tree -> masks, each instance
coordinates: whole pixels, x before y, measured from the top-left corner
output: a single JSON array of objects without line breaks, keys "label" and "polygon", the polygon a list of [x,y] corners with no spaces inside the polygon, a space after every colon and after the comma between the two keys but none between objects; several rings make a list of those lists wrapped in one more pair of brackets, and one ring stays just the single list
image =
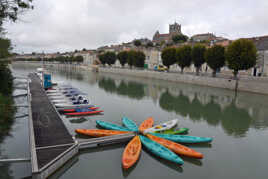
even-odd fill
[{"label": "tree", "polygon": [[224,47],[223,47],[219,45],[216,45],[208,49],[207,50],[205,53],[205,59],[209,67],[213,70],[212,75],[214,78],[216,75],[216,71],[222,67],[224,66],[225,62],[225,54],[224,56],[225,51]]},{"label": "tree", "polygon": [[171,64],[172,66],[176,61],[176,49],[174,48],[166,48],[162,51],[161,56],[163,64],[163,65],[167,66],[168,70]]},{"label": "tree", "polygon": [[132,50],[128,52],[128,55],[127,62],[130,67],[131,69],[134,64],[136,51]]},{"label": "tree", "polygon": [[98,57],[101,63],[104,65],[106,64],[105,57],[104,59],[104,54],[102,53],[98,55]]},{"label": "tree", "polygon": [[82,51],[86,51],[86,48],[83,48]]},{"label": "tree", "polygon": [[227,64],[230,69],[234,70],[234,77],[237,78],[237,73],[238,75],[239,70],[246,70],[251,68],[255,66],[256,65],[257,57],[257,51],[255,46],[253,42],[249,40],[245,39],[240,39],[231,43],[228,47],[226,52],[226,56]]},{"label": "tree", "polygon": [[196,69],[196,75],[199,75],[199,72],[201,67],[204,62],[205,64],[205,57],[206,47],[203,45],[198,44],[194,46],[192,50],[192,53],[191,54],[193,63]]},{"label": "tree", "polygon": [[189,67],[190,66],[192,61],[191,54],[191,46],[187,45],[185,45],[181,47],[176,50],[176,60],[181,69],[181,72],[182,74],[185,67]]},{"label": "tree", "polygon": [[33,9],[32,2],[32,0],[1,0],[0,3],[0,26],[2,26],[4,20],[10,20],[14,22],[17,20],[19,14],[23,12],[28,9]]},{"label": "tree", "polygon": [[124,66],[127,62],[128,56],[128,52],[126,51],[122,51],[117,54],[117,58],[119,59],[121,65]]},{"label": "tree", "polygon": [[8,57],[10,54],[10,50],[12,50],[11,43],[11,41],[9,39],[3,38],[0,37],[0,59]]},{"label": "tree", "polygon": [[105,62],[109,65],[111,65],[115,63],[116,59],[116,54],[113,52],[108,52],[110,51],[104,53],[104,57],[103,57]]},{"label": "tree", "polygon": [[79,55],[80,56],[75,56],[73,60],[78,63],[82,63],[84,60],[83,56]]},{"label": "tree", "polygon": [[153,41],[152,43],[151,41],[147,43],[146,45],[147,49],[149,47],[153,47],[154,46]]},{"label": "tree", "polygon": [[134,40],[134,45],[138,47],[139,46],[141,46],[141,41],[139,40]]},{"label": "tree", "polygon": [[144,67],[145,59],[145,54],[141,51],[135,51],[134,61],[133,65],[136,67],[144,68],[142,67]]},{"label": "tree", "polygon": [[182,43],[187,41],[188,40],[188,36],[181,34],[179,35],[174,35],[172,38],[172,39],[175,44],[178,43]]}]

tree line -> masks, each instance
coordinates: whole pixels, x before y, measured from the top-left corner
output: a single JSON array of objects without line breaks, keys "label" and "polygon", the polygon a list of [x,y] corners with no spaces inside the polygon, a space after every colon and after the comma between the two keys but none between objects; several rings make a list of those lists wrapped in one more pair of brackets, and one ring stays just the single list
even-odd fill
[{"label": "tree line", "polygon": [[43,61],[47,62],[51,62],[66,63],[70,63],[68,64],[75,63],[82,63],[84,60],[83,56],[79,56],[81,55],[77,56],[60,56],[53,58],[39,58],[41,57],[37,58],[17,58],[12,61],[26,61],[39,62]]},{"label": "tree line", "polygon": [[248,70],[256,65],[257,57],[257,51],[255,46],[253,42],[249,40],[245,39],[240,39],[233,42],[226,48],[220,45],[216,45],[210,48],[207,48],[203,45],[197,44],[192,47],[189,45],[185,45],[181,47],[177,48],[165,48],[162,52],[161,56],[162,58],[163,64],[169,68],[172,64],[178,64],[181,69],[182,74],[185,67],[190,67],[193,63],[196,69],[196,73],[198,76],[202,64],[206,63],[212,70],[212,76],[215,77],[218,70],[223,66],[227,65],[229,69],[233,70],[234,77],[237,78],[237,75],[240,70]]},{"label": "tree line", "polygon": [[111,66],[113,63],[114,65],[117,59],[118,59],[121,65],[124,67],[126,63],[131,67],[129,68],[135,67],[139,67],[143,68],[145,63],[145,56],[144,52],[140,51],[131,50],[129,51],[122,51],[117,54],[114,52],[105,52],[98,55],[98,57],[100,61],[103,65],[107,64]]}]

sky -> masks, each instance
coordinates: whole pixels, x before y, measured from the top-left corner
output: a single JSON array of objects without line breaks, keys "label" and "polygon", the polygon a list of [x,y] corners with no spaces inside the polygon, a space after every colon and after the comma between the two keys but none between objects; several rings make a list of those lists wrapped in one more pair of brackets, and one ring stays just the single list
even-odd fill
[{"label": "sky", "polygon": [[19,53],[43,52],[47,53],[73,51],[76,49],[81,50],[82,48],[91,49],[95,49],[101,46],[115,44],[132,41],[133,39],[144,38],[152,38],[157,29],[162,33],[168,33],[168,25],[176,22],[182,25],[182,33],[188,36],[208,32],[231,39],[268,35],[268,0],[223,0],[219,1],[211,0],[110,0],[34,0],[34,10],[30,10],[19,16],[19,20],[15,23],[6,22],[5,27],[7,32],[7,37],[11,39],[13,44],[13,51]]}]

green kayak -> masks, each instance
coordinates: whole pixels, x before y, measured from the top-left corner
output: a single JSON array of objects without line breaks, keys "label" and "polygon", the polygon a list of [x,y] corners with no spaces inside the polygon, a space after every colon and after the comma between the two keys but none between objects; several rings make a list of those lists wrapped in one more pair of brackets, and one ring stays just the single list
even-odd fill
[{"label": "green kayak", "polygon": [[188,132],[189,128],[179,128],[178,130],[174,129],[170,129],[163,131],[156,132],[156,133],[167,134],[174,134],[172,135],[177,134],[183,134]]}]

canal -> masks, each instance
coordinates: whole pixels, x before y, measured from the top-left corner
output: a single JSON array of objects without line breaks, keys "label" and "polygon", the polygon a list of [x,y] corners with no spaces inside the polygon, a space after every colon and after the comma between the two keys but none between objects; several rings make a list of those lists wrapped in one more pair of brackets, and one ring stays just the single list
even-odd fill
[{"label": "canal", "polygon": [[[165,177],[169,179],[174,179],[180,177],[189,178],[226,179],[224,178],[250,179],[254,178],[263,179],[267,177],[268,119],[268,96],[251,93],[240,92],[236,95],[234,91],[186,84],[124,76],[113,74],[98,74],[78,69],[53,69],[53,80],[70,84],[87,93],[91,102],[101,107],[105,115],[75,118],[63,118],[65,124],[72,135],[76,135],[74,131],[77,128],[96,128],[95,121],[100,120],[108,121],[121,125],[121,117],[127,116],[139,124],[148,117],[152,116],[155,120],[155,124],[167,121],[175,118],[179,119],[178,127],[189,127],[189,135],[208,137],[213,137],[214,141],[210,144],[197,144],[188,146],[204,154],[204,158],[201,160],[182,157],[185,163],[182,167],[158,158],[143,149],[138,163],[128,171],[123,171],[121,167],[121,157],[126,143],[104,146],[82,150],[80,154],[68,163],[51,178],[69,179],[74,178],[107,178],[114,179],[127,178],[132,179],[141,177],[159,179]],[[15,119],[9,134],[0,138],[0,154],[9,158],[24,157],[29,157],[28,134],[28,124],[27,117]],[[29,163],[17,163],[15,164],[0,164],[0,178],[26,178],[30,175],[31,167]],[[22,65],[13,65],[13,74],[24,76],[36,69],[36,66]],[[16,116],[26,112],[25,109],[18,109]],[[16,99],[16,103],[25,104],[25,99]]]}]

